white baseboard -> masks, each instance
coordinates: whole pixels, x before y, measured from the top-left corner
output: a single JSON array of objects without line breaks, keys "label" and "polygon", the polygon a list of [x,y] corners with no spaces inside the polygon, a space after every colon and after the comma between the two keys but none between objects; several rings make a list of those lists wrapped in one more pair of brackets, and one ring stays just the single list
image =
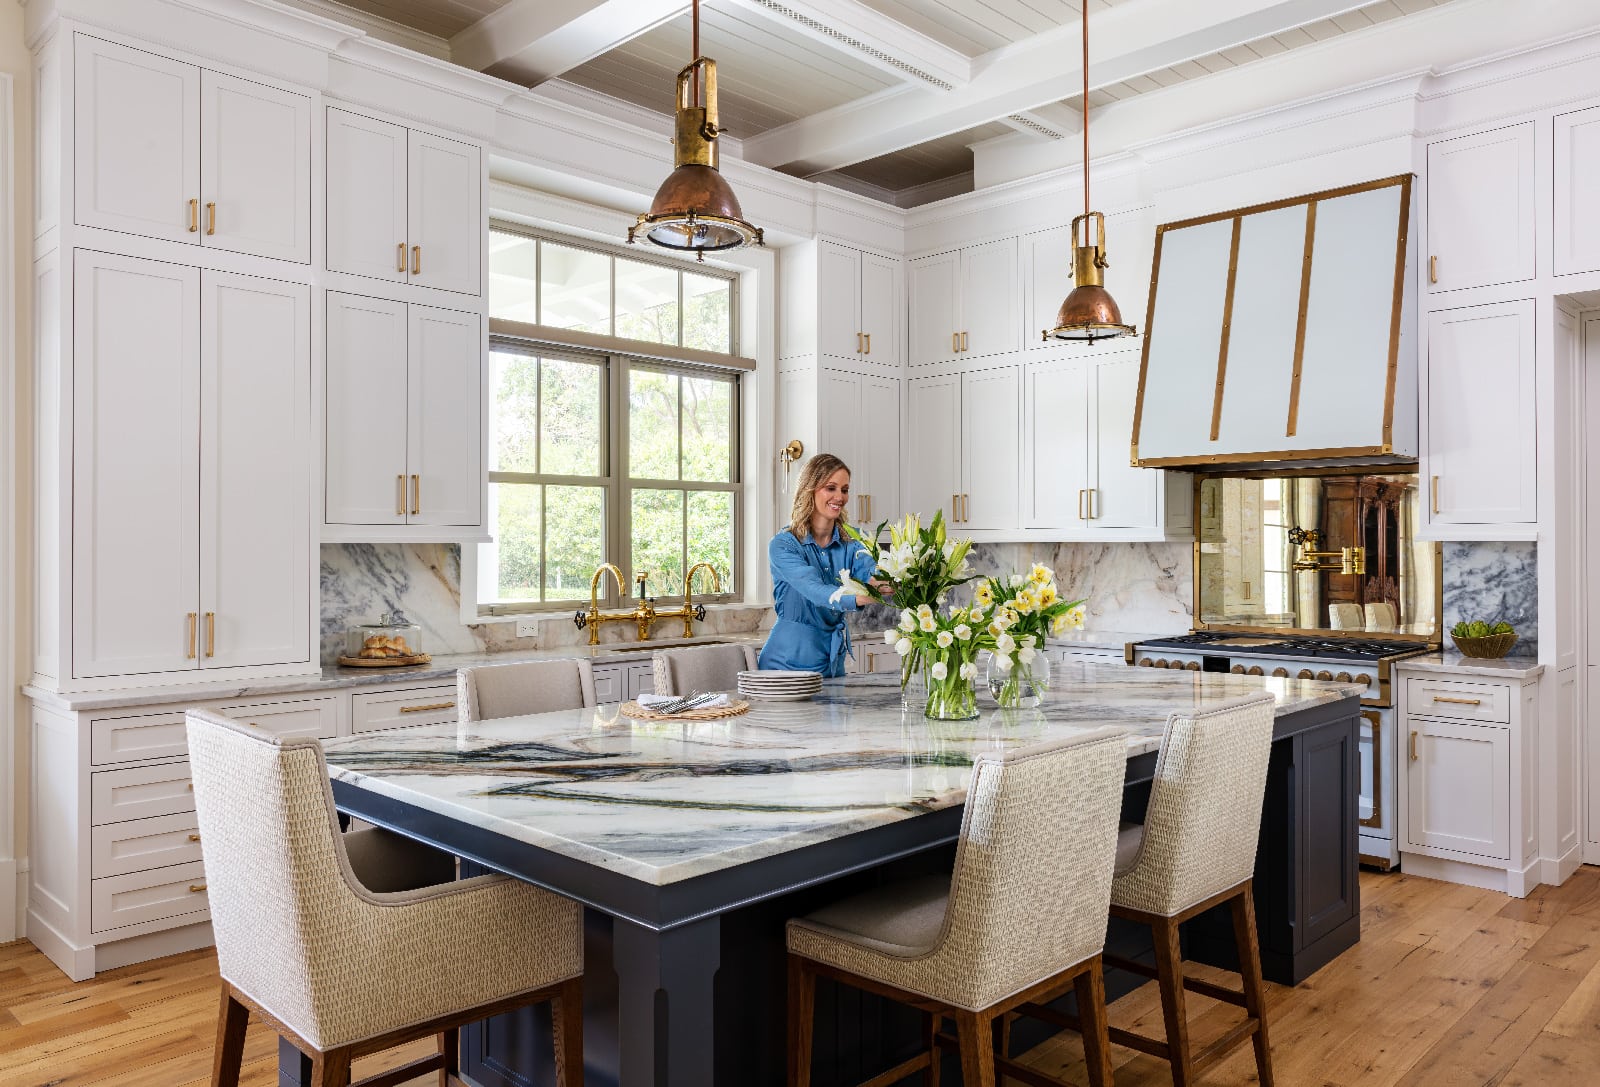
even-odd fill
[{"label": "white baseboard", "polygon": [[1541,863],[1541,882],[1556,886],[1563,884],[1583,864],[1583,848],[1581,843],[1575,845],[1564,854],[1555,858],[1542,858]]},{"label": "white baseboard", "polygon": [[1402,869],[1408,874],[1500,892],[1519,898],[1525,897],[1537,884],[1536,876],[1540,863],[1537,859],[1521,870],[1511,870],[1456,860],[1406,852],[1402,859]]},{"label": "white baseboard", "polygon": [[10,942],[21,938],[23,934],[19,922],[24,913],[26,896],[25,879],[20,879],[18,862],[10,858],[0,859],[0,943]]},{"label": "white baseboard", "polygon": [[27,939],[74,982],[91,979],[95,972],[95,950],[94,946],[80,947],[74,944],[35,912],[31,910],[27,913]]},{"label": "white baseboard", "polygon": [[104,971],[214,945],[212,926],[208,920],[180,928],[163,930],[99,945],[95,948],[95,970]]}]

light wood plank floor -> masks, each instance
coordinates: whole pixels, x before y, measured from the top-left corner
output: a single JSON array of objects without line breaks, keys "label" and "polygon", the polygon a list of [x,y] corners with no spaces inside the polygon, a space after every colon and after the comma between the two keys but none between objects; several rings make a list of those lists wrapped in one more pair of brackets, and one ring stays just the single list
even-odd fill
[{"label": "light wood plank floor", "polygon": [[[1269,1019],[1278,1083],[1286,1087],[1361,1087],[1459,1085],[1574,1087],[1600,1084],[1600,868],[1583,868],[1561,888],[1542,888],[1524,900],[1403,875],[1364,874],[1362,943],[1296,989],[1271,986]],[[0,946],[0,1087],[201,1087],[208,1082],[217,1000],[214,955],[199,951],[103,974],[74,986],[25,941]],[[1027,1062],[1072,1084],[1086,1084],[1079,1041],[1067,1035],[1037,1048]],[[247,1045],[244,1087],[271,1087],[275,1083],[276,1037],[253,1024]],[[1164,1087],[1171,1082],[1163,1062],[1119,1048],[1115,1050],[1118,1087]],[[1112,1022],[1159,1034],[1159,1008],[1152,983],[1112,1005]],[[1238,1011],[1192,996],[1189,1009],[1199,1043],[1227,1028]],[[1209,1085],[1256,1083],[1248,1046],[1205,1078]],[[356,1070],[361,1075],[428,1051],[427,1042],[370,1060]]]}]

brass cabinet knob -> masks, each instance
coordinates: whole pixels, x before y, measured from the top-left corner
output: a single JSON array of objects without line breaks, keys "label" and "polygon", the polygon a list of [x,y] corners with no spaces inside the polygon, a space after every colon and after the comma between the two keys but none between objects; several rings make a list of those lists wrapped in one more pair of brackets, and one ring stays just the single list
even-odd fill
[{"label": "brass cabinet knob", "polygon": [[1308,669],[1301,669],[1297,675],[1297,679],[1310,680],[1315,678],[1314,673]]},{"label": "brass cabinet knob", "polygon": [[1247,670],[1247,674],[1251,676],[1261,676],[1264,674],[1261,666],[1252,666]]},{"label": "brass cabinet knob", "polygon": [[1280,667],[1274,669],[1272,676],[1275,678],[1288,678],[1288,671],[1284,668]]},{"label": "brass cabinet knob", "polygon": [[1233,674],[1245,674],[1245,666],[1236,664],[1231,667],[1230,672]]}]

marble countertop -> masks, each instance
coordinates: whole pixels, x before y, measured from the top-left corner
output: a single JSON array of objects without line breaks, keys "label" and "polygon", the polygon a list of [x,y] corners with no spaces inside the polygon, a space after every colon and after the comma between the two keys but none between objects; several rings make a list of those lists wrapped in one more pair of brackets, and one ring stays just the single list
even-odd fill
[{"label": "marble countertop", "polygon": [[986,710],[973,722],[930,722],[914,711],[903,714],[896,677],[875,675],[827,681],[816,700],[790,703],[756,702],[747,715],[703,722],[644,722],[622,717],[614,705],[490,721],[395,730],[325,741],[332,777],[431,811],[655,885],[664,885],[962,803],[973,758],[984,750],[1042,741],[1110,723],[1127,727],[1129,757],[1158,749],[1168,715],[1223,705],[1266,689],[1276,697],[1280,715],[1358,695],[1364,688],[1350,684],[1075,664],[1060,668],[1047,704],[1031,711]]},{"label": "marble countertop", "polygon": [[1470,658],[1451,650],[1405,658],[1396,664],[1396,668],[1401,670],[1469,675],[1508,679],[1527,679],[1539,677],[1545,668],[1535,658],[1512,656],[1495,659]]},{"label": "marble countertop", "polygon": [[1123,650],[1129,643],[1137,643],[1159,638],[1169,638],[1189,632],[1184,630],[1163,633],[1098,630],[1076,630],[1059,636],[1051,635],[1047,643],[1052,646],[1077,647]]}]

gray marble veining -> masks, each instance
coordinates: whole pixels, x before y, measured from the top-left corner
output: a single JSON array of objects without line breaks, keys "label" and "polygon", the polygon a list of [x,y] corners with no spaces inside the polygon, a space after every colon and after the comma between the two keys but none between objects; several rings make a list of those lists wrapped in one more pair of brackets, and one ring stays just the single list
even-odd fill
[{"label": "gray marble veining", "polygon": [[793,703],[756,702],[743,717],[703,722],[632,721],[610,706],[459,725],[430,726],[333,740],[325,744],[333,776],[426,809],[653,884],[663,885],[962,803],[972,760],[983,750],[1040,741],[1111,723],[1128,728],[1129,756],[1158,748],[1168,714],[1216,707],[1265,689],[1275,696],[1280,714],[1352,697],[1362,688],[1344,684],[1073,664],[1062,670],[1049,701],[1038,711],[987,712],[970,722],[935,722],[902,710],[900,688],[891,676],[868,676],[828,682],[816,700]]},{"label": "gray marble veining", "polygon": [[1448,631],[1456,622],[1480,619],[1491,622],[1503,620],[1512,624],[1520,637],[1512,652],[1518,657],[1537,657],[1538,645],[1537,546],[1532,542],[1490,542],[1451,542],[1443,544],[1443,642],[1449,647]]}]

